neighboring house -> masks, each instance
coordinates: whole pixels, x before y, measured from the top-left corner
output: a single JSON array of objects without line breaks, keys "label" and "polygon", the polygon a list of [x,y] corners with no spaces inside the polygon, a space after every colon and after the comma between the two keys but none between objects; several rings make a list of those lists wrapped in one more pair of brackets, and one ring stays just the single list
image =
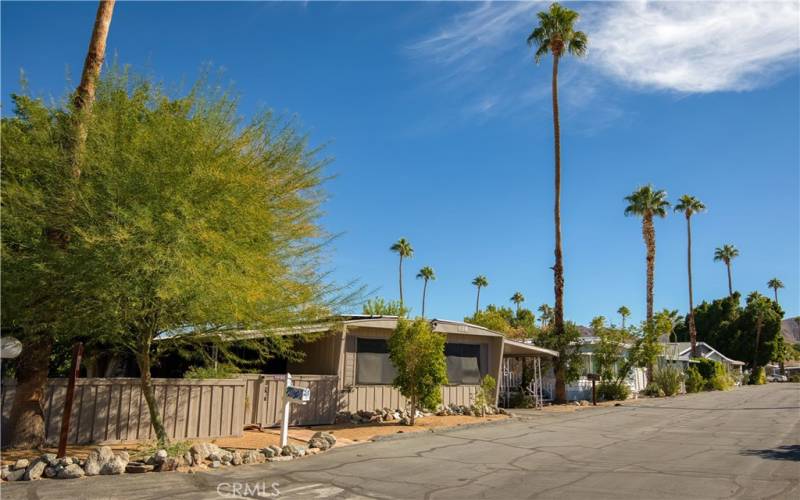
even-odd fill
[{"label": "neighboring house", "polygon": [[[720,362],[733,377],[740,386],[743,375],[744,362],[729,358],[709,345],[705,342],[697,342],[698,357],[709,359]],[[666,343],[661,357],[662,362],[675,362],[679,364],[685,369],[693,362],[691,355],[691,342],[678,342],[676,343]]]}]

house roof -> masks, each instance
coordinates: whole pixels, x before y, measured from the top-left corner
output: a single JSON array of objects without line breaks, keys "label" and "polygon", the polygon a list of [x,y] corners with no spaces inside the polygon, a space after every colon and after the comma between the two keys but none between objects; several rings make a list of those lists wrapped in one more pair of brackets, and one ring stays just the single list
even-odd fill
[{"label": "house roof", "polygon": [[[675,346],[677,349],[677,353],[679,359],[686,360],[690,359],[691,349],[691,342],[677,342],[675,343],[665,343],[666,348],[665,351],[671,347],[669,346]],[[705,342],[699,341],[696,345],[705,347],[710,351],[702,355],[702,356],[706,358],[710,357],[712,354],[716,354],[724,360],[733,365],[740,366],[744,365],[744,362],[732,359],[726,356]]]}]

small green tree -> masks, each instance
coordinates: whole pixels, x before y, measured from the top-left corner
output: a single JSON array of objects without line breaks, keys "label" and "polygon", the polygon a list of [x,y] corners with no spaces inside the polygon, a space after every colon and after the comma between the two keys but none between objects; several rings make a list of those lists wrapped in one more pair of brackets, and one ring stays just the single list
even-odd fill
[{"label": "small green tree", "polygon": [[406,316],[410,309],[405,307],[398,301],[387,301],[380,297],[375,297],[377,298],[367,300],[362,307],[362,313],[367,315],[384,316]]},{"label": "small green tree", "polygon": [[474,403],[480,409],[482,416],[485,416],[486,407],[494,403],[495,398],[496,380],[490,375],[485,375],[482,379],[479,387],[476,393]]},{"label": "small green tree", "polygon": [[[557,333],[556,329],[549,328],[541,333],[537,338],[538,342],[544,347],[558,352],[559,356],[547,362],[552,364],[553,370],[557,378],[560,377],[567,385],[580,377],[582,362],[582,356],[579,345],[580,333],[576,325],[571,322],[564,323],[564,330],[562,334]],[[557,402],[564,402],[563,399]]]},{"label": "small green tree", "polygon": [[685,385],[687,393],[696,393],[701,391],[705,389],[706,385],[706,381],[703,377],[698,369],[694,366],[690,366],[685,372]]},{"label": "small green tree", "polygon": [[444,354],[445,336],[433,331],[429,322],[421,318],[411,321],[400,318],[393,334],[389,339],[389,356],[397,371],[393,384],[410,402],[411,419],[409,424],[414,425],[417,410],[421,408],[435,409],[441,402],[441,386],[447,383],[447,372],[446,359]]}]

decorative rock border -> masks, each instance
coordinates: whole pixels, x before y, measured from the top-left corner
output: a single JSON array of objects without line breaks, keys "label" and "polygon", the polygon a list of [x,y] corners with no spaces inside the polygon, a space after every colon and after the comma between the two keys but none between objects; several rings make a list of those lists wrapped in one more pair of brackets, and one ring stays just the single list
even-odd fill
[{"label": "decorative rock border", "polygon": [[[362,410],[355,412],[344,411],[337,414],[336,423],[340,424],[345,423],[349,423],[358,425],[363,424],[396,421],[402,425],[410,425],[411,412],[403,409],[397,409],[383,408],[372,411]],[[481,407],[474,405],[469,406],[452,404],[447,406],[442,406],[436,413],[416,411],[416,418],[434,415],[438,416],[473,416],[480,417],[490,415],[506,414],[505,410],[492,405]]]},{"label": "decorative rock border", "polygon": [[212,443],[204,442],[196,443],[181,457],[170,457],[165,449],[158,450],[144,461],[131,461],[128,453],[124,451],[115,454],[109,446],[98,447],[84,460],[71,457],[57,458],[55,454],[47,453],[33,459],[20,459],[10,466],[3,466],[0,470],[0,477],[6,481],[37,480],[42,478],[71,479],[87,476],[176,471],[187,472],[231,466],[269,462],[286,461],[323,452],[333,447],[336,443],[336,436],[326,432],[316,432],[304,447],[292,444],[281,447],[274,445],[258,450],[235,450],[224,449]]}]

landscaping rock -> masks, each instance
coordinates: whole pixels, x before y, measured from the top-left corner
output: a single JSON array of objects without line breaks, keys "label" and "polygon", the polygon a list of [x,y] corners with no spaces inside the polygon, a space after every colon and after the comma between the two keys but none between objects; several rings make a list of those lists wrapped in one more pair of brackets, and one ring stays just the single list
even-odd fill
[{"label": "landscaping rock", "polygon": [[579,401],[580,406],[589,406],[589,402],[586,400],[583,400]]},{"label": "landscaping rock", "polygon": [[190,451],[193,456],[194,463],[199,463],[206,459],[213,453],[218,453],[222,450],[216,445],[211,443],[204,442],[192,444]]},{"label": "landscaping rock", "polygon": [[407,417],[403,417],[399,420],[399,424],[402,425],[410,425],[410,421]]},{"label": "landscaping rock", "polygon": [[156,465],[163,463],[168,457],[168,454],[166,450],[162,449],[156,452],[153,457],[153,461],[154,461]]},{"label": "landscaping rock", "polygon": [[27,459],[18,459],[14,464],[13,468],[14,470],[25,469],[30,465],[30,461]]},{"label": "landscaping rock", "polygon": [[192,466],[194,463],[193,459],[193,455],[189,452],[187,451],[184,455],[183,457],[184,461],[188,466]]},{"label": "landscaping rock", "polygon": [[60,466],[55,465],[57,466],[47,466],[44,471],[43,474],[46,478],[55,478],[60,470]]},{"label": "landscaping rock", "polygon": [[265,457],[261,453],[255,450],[246,450],[242,456],[242,464],[248,464],[263,463]]},{"label": "landscaping rock", "polygon": [[156,467],[159,472],[169,472],[177,470],[181,466],[183,462],[182,458],[176,457],[167,457],[161,465]]},{"label": "landscaping rock", "polygon": [[210,468],[218,468],[221,466],[221,462],[218,460],[213,460],[209,465]]},{"label": "landscaping rock", "polygon": [[235,466],[241,465],[243,462],[243,458],[241,454],[238,450],[237,450],[233,452],[231,460],[231,464]]},{"label": "landscaping rock", "polygon": [[[101,446],[90,452],[85,464],[84,469],[87,476],[99,475],[103,467],[108,463],[115,458],[114,454],[110,447],[106,446]],[[62,465],[66,466],[71,464],[71,460],[70,463],[61,462]]]},{"label": "landscaping rock", "polygon": [[276,456],[268,459],[269,462],[288,461],[292,460],[294,457],[290,455],[286,456]]},{"label": "landscaping rock", "polygon": [[84,470],[78,465],[73,463],[68,465],[64,468],[60,469],[56,477],[59,479],[74,479],[83,477],[85,474]]},{"label": "landscaping rock", "polygon": [[152,465],[149,465],[143,462],[129,462],[126,467],[125,472],[128,473],[143,473],[152,472],[156,468]]},{"label": "landscaping rock", "polygon": [[50,466],[54,466],[58,464],[58,460],[55,453],[44,453],[40,458]]},{"label": "landscaping rock", "polygon": [[280,456],[282,453],[282,449],[280,446],[276,445],[270,445],[269,448],[270,448],[275,452],[275,456]]},{"label": "landscaping rock", "polygon": [[65,467],[69,465],[73,464],[73,462],[72,458],[68,457],[63,457],[58,459],[58,465]]},{"label": "landscaping rock", "polygon": [[3,477],[6,481],[18,481],[22,480],[26,472],[26,469],[23,468],[19,469],[7,469]]},{"label": "landscaping rock", "polygon": [[260,452],[264,455],[266,459],[272,458],[277,455],[274,449],[268,447],[260,450]]},{"label": "landscaping rock", "polygon": [[223,451],[220,455],[220,460],[224,466],[230,463],[232,459],[233,455],[230,451],[224,450]]},{"label": "landscaping rock", "polygon": [[282,455],[287,456],[298,457],[304,455],[305,449],[302,447],[292,444],[288,444],[282,448]]},{"label": "landscaping rock", "polygon": [[36,480],[40,479],[44,471],[47,466],[47,462],[41,460],[37,460],[28,467],[24,475],[23,480]]},{"label": "landscaping rock", "polygon": [[113,475],[120,474],[124,473],[128,462],[123,456],[117,455],[105,463],[103,465],[100,471],[100,474],[105,475]]}]

